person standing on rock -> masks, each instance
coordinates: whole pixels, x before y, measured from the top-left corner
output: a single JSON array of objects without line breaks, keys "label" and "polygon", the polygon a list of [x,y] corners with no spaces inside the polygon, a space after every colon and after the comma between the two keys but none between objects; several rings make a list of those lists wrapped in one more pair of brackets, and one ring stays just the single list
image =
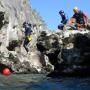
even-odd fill
[{"label": "person standing on rock", "polygon": [[60,10],[59,12],[59,16],[60,14],[62,21],[61,19],[61,23],[62,24],[58,25],[58,29],[63,30],[65,25],[67,24],[68,18],[67,19],[66,15],[63,10]]},{"label": "person standing on rock", "polygon": [[79,30],[81,28],[87,28],[87,23],[88,19],[86,15],[80,10],[78,10],[78,7],[74,7],[73,10],[74,14],[70,20],[69,23],[70,24],[74,23],[76,28]]},{"label": "person standing on rock", "polygon": [[28,52],[29,51],[27,46],[32,39],[31,32],[32,34],[31,25],[32,24],[24,22],[23,25],[23,26],[25,29],[25,39],[23,45],[26,51]]}]

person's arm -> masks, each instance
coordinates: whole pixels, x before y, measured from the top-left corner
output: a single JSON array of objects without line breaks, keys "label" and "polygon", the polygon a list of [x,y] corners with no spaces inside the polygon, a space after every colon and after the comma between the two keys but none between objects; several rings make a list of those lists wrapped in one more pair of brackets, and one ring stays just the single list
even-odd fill
[{"label": "person's arm", "polygon": [[86,25],[88,21],[88,19],[87,15],[83,13],[84,18],[85,22]]},{"label": "person's arm", "polygon": [[70,21],[69,19],[69,24],[71,24],[75,23],[75,18],[71,17]]}]

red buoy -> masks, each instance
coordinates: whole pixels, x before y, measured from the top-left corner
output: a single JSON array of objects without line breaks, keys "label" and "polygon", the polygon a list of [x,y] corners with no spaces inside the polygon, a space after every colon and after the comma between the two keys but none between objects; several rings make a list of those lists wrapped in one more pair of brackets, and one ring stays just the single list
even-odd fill
[{"label": "red buoy", "polygon": [[7,76],[11,74],[11,72],[9,68],[4,68],[2,74],[3,72],[3,75]]}]

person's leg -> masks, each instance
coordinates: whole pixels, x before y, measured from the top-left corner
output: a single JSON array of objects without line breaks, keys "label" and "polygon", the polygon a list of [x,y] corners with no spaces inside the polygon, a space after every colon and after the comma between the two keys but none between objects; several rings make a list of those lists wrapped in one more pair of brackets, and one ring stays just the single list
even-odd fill
[{"label": "person's leg", "polygon": [[26,51],[28,52],[29,51],[27,47],[27,46],[29,42],[27,38],[25,38],[24,43],[23,45]]},{"label": "person's leg", "polygon": [[63,30],[64,25],[63,24],[59,24],[61,25],[58,25],[58,29]]},{"label": "person's leg", "polygon": [[77,30],[77,29],[76,25],[69,25],[70,29],[73,30]]}]

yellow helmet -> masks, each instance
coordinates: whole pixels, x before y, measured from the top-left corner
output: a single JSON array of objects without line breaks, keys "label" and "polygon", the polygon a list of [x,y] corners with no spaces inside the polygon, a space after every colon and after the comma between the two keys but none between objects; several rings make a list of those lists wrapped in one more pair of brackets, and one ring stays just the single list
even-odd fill
[{"label": "yellow helmet", "polygon": [[78,12],[78,7],[74,7],[73,10],[74,12]]}]

